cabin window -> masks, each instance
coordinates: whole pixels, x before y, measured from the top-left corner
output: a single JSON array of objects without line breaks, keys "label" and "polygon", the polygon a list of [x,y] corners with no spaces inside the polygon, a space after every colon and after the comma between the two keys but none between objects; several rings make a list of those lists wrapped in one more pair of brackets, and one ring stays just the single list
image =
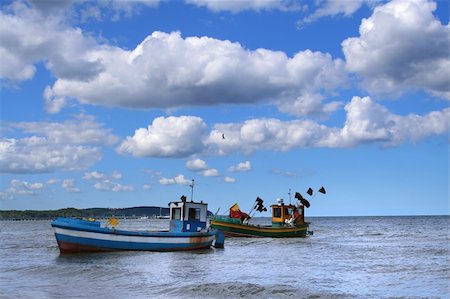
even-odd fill
[{"label": "cabin window", "polygon": [[173,208],[172,211],[172,219],[175,220],[180,220],[181,218],[181,208]]},{"label": "cabin window", "polygon": [[189,208],[188,220],[200,220],[200,209],[196,208]]},{"label": "cabin window", "polygon": [[290,214],[289,211],[289,210],[286,206],[284,209],[284,214],[285,216]]},{"label": "cabin window", "polygon": [[274,208],[273,211],[273,217],[280,218],[281,216],[281,208]]}]

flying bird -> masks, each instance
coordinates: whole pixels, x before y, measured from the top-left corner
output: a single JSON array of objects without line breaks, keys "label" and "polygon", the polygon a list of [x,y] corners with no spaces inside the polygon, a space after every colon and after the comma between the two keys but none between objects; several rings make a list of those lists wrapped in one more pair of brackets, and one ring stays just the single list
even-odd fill
[{"label": "flying bird", "polygon": [[225,135],[223,133],[222,135],[222,139],[225,139]]}]

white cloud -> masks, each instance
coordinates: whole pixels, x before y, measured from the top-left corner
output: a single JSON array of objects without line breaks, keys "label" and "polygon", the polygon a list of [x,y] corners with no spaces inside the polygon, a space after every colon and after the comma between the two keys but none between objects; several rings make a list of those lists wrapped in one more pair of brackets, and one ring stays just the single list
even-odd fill
[{"label": "white cloud", "polygon": [[110,174],[112,175],[108,175],[104,173],[96,171],[90,172],[86,172],[83,177],[83,179],[88,180],[98,180],[111,179],[115,179],[117,180],[122,178],[122,174],[116,170],[115,170]]},{"label": "white cloud", "polygon": [[201,118],[192,116],[172,117],[159,117],[153,120],[152,124],[145,128],[136,129],[134,136],[126,138],[118,148],[118,153],[128,153],[138,157],[152,156],[153,157],[187,157],[202,150],[202,139],[207,130],[207,126]]},{"label": "white cloud", "polygon": [[83,179],[88,180],[94,179],[96,180],[100,180],[104,178],[105,178],[105,174],[100,172],[94,171],[92,172],[86,172],[83,177]]},{"label": "white cloud", "polygon": [[232,177],[225,176],[224,178],[224,182],[228,183],[232,183],[236,182],[236,179]]},{"label": "white cloud", "polygon": [[120,18],[123,13],[126,17],[130,17],[132,16],[137,12],[139,12],[139,6],[144,5],[148,7],[155,7],[159,6],[160,0],[126,0],[128,1],[120,0],[111,0],[109,4],[107,4],[107,6],[111,6],[115,12],[114,17],[113,15],[113,20],[116,20]]},{"label": "white cloud", "polygon": [[0,192],[0,199],[12,199],[17,195],[38,195],[38,192],[44,188],[45,187],[43,183],[31,183],[26,181],[15,179],[14,179],[10,181],[9,189],[8,187],[4,192]]},{"label": "white cloud", "polygon": [[239,163],[236,165],[232,166],[228,168],[228,171],[232,172],[236,172],[247,171],[251,170],[252,168],[250,161],[247,161]]},{"label": "white cloud", "polygon": [[123,192],[129,192],[134,191],[134,187],[127,185],[123,185],[119,183],[114,182],[107,179],[105,180],[101,180],[94,184],[94,188],[101,191]]},{"label": "white cloud", "polygon": [[211,168],[209,169],[204,170],[201,172],[203,176],[208,177],[214,177],[219,176],[219,173],[217,169]]},{"label": "white cloud", "polygon": [[[264,118],[262,119],[253,119],[240,123],[216,124],[207,139],[208,149],[211,153],[222,155],[240,152],[247,154],[261,150],[287,151],[296,148],[300,148],[313,146],[317,146],[322,139],[327,137],[334,129],[306,120],[282,121],[278,119],[270,118]],[[223,132],[227,137],[223,143],[218,137]]]},{"label": "white cloud", "polygon": [[119,171],[115,170],[109,175],[102,172],[95,171],[91,172],[85,172],[83,176],[83,180],[94,180],[94,188],[101,191],[122,192],[129,192],[134,191],[134,187],[129,185],[123,185],[119,183],[112,181],[114,180],[118,180],[122,179],[122,175]]},{"label": "white cloud", "polygon": [[66,27],[58,16],[44,16],[39,11],[31,9],[18,1],[10,6],[11,10],[9,15],[4,9],[0,13],[0,35],[2,42],[0,46],[0,52],[3,58],[0,70],[0,78],[9,79],[15,81],[27,80],[34,76],[35,70],[34,64],[43,61],[50,70],[59,78],[64,78],[76,80],[85,80],[95,77],[103,69],[101,61],[91,55],[91,50],[98,44],[91,38],[83,35],[81,29]]},{"label": "white cloud", "polygon": [[[15,81],[23,81],[33,77],[36,69],[35,64],[43,62],[57,79],[53,86],[47,86],[43,92],[47,113],[57,113],[73,99],[81,103],[119,107],[146,108],[168,108],[192,106],[207,106],[228,103],[273,103],[294,101],[303,95],[329,91],[341,87],[347,80],[345,66],[342,60],[334,59],[328,54],[306,50],[289,57],[283,52],[264,49],[249,50],[234,42],[206,37],[191,37],[183,38],[179,32],[154,32],[148,36],[132,51],[98,42],[79,28],[70,28],[61,15],[45,15],[24,5],[16,4],[8,13],[3,9],[0,20],[0,54],[5,58],[0,69],[0,78]],[[234,5],[280,5],[279,1],[233,1]],[[116,1],[113,5],[127,7],[143,1]]]},{"label": "white cloud", "polygon": [[0,137],[0,173],[36,173],[51,172],[59,170],[66,170],[73,171],[85,169],[98,161],[101,157],[100,145],[111,145],[118,140],[110,131],[94,121],[93,118],[86,116],[81,116],[75,120],[71,120],[60,123],[40,122],[24,122],[16,123],[8,122],[3,124],[10,129],[6,133],[10,133],[16,130],[20,130],[25,134],[37,134],[28,137],[16,138]]},{"label": "white cloud", "polygon": [[[442,135],[450,132],[450,107],[440,111],[434,111],[422,116],[412,114],[403,116],[391,113],[385,106],[374,103],[370,97],[354,97],[345,107],[347,115],[344,127],[340,128],[334,127],[329,127],[310,121],[303,120],[283,121],[276,119],[253,119],[240,123],[216,124],[211,132],[206,144],[210,153],[222,155],[239,152],[247,154],[260,150],[286,151],[295,149],[313,147],[353,147],[368,143],[375,143],[385,146],[395,146],[410,142],[414,143],[431,136]],[[220,142],[218,137],[223,133],[227,136],[226,142]]]},{"label": "white cloud", "polygon": [[192,158],[186,162],[186,167],[190,170],[198,172],[203,176],[208,177],[219,176],[219,172],[217,169],[211,168],[208,166],[206,162],[198,158]]},{"label": "white cloud", "polygon": [[322,103],[324,96],[320,94],[310,94],[306,93],[293,100],[287,101],[279,101],[277,105],[280,111],[289,114],[297,116],[314,116],[323,119],[327,117],[338,109],[343,106],[343,103],[336,101],[330,102],[322,105]]},{"label": "white cloud", "polygon": [[72,193],[76,193],[81,192],[81,190],[75,186],[75,180],[71,179],[64,179],[62,182],[61,187],[68,192]]},{"label": "white cloud", "polygon": [[172,185],[176,184],[181,185],[189,185],[193,182],[192,181],[185,178],[184,175],[180,174],[172,178],[168,178],[162,177],[159,181],[160,184],[163,185]]},{"label": "white cloud", "polygon": [[144,190],[151,190],[152,188],[152,186],[147,184],[144,184],[143,187]]},{"label": "white cloud", "polygon": [[413,89],[422,89],[436,95],[450,99],[450,27],[442,24],[432,13],[436,8],[436,3],[423,0],[395,0],[384,5],[376,7],[371,17],[362,20],[359,30],[360,36],[344,40],[342,45],[346,60],[348,70],[357,73],[362,77],[364,86],[374,93],[397,93]]},{"label": "white cloud", "polygon": [[324,145],[332,147],[338,146],[345,147],[357,146],[366,143],[379,143],[385,146],[396,146],[408,142],[417,142],[425,138],[435,135],[441,135],[450,132],[450,107],[440,111],[433,111],[423,116],[412,114],[404,116],[393,114],[384,106],[374,103],[370,97],[353,97],[352,101],[346,105],[347,117],[344,127],[340,130],[336,131],[329,135],[328,139],[323,141]]},{"label": "white cloud", "polygon": [[327,54],[307,50],[296,54],[290,59],[285,53],[261,49],[251,51],[244,48],[238,43],[206,37],[192,37],[182,38],[179,32],[168,33],[154,32],[132,51],[106,46],[92,51],[95,58],[102,62],[103,69],[97,76],[83,81],[59,77],[53,86],[48,88],[45,95],[47,102],[56,101],[56,106],[60,107],[59,103],[64,103],[66,98],[74,98],[81,102],[99,105],[138,108],[169,108],[187,106],[206,106],[227,103],[246,103],[286,101],[294,100],[303,94],[332,90],[345,84],[347,78],[343,61],[336,59]]},{"label": "white cloud", "polygon": [[[216,123],[208,134],[206,123],[199,117],[172,117],[167,123],[175,124],[167,127],[169,131],[164,134],[162,128],[166,126],[154,122],[148,129],[138,129],[133,137],[128,137],[119,148],[120,153],[130,153],[138,157],[187,157],[197,154],[222,155],[241,153],[248,154],[262,150],[287,151],[301,148],[318,147],[352,147],[367,143],[377,143],[383,146],[394,146],[410,142],[414,143],[431,136],[442,135],[450,131],[448,121],[450,108],[439,111],[434,111],[424,115],[397,115],[391,112],[384,106],[374,103],[370,97],[353,97],[351,101],[345,106],[346,120],[342,128],[326,126],[310,120],[298,120],[284,121],[273,118],[250,119],[241,123]],[[188,131],[193,134],[185,142],[182,137],[174,139],[170,130],[176,131],[177,124],[182,123],[191,118],[195,119],[191,130],[184,127],[184,131]],[[185,164],[189,168],[206,170],[210,167],[202,160],[192,159]],[[162,179],[161,184],[169,184],[174,182],[170,179]],[[184,145],[190,150],[180,150],[175,147]],[[160,118],[161,123],[165,123],[167,119]],[[200,123],[202,129],[196,129]],[[227,139],[221,138],[224,133]]]},{"label": "white cloud", "polygon": [[84,169],[98,161],[101,157],[100,149],[96,147],[75,145],[66,145],[53,143],[43,137],[38,137],[34,136],[32,137],[17,139],[0,139],[0,173],[38,173],[51,172],[61,170],[75,171]]},{"label": "white cloud", "polygon": [[229,12],[236,13],[247,10],[261,11],[262,10],[275,10],[275,9],[284,11],[287,10],[296,10],[300,8],[294,1],[288,0],[250,0],[228,1],[206,0],[185,0],[186,3],[195,5],[199,7],[205,7],[214,12],[228,11]]},{"label": "white cloud", "polygon": [[313,13],[299,21],[297,24],[300,27],[313,22],[323,17],[332,16],[341,14],[347,17],[350,16],[361,8],[365,4],[372,5],[378,2],[381,2],[381,0],[344,0],[346,1],[338,0],[327,0],[323,1],[316,1],[318,7],[315,9]]},{"label": "white cloud", "polygon": [[186,163],[186,167],[190,170],[196,171],[200,171],[208,169],[208,166],[206,162],[205,161],[198,158],[193,159],[189,160]]},{"label": "white cloud", "polygon": [[96,122],[94,116],[84,115],[79,115],[73,120],[67,120],[61,123],[53,122],[30,122],[8,123],[6,124],[13,128],[21,129],[24,133],[37,134],[45,136],[49,142],[57,144],[72,144],[77,145],[82,144],[103,145],[107,145],[111,146],[118,142],[118,137],[112,134],[110,129],[103,128],[103,124]]}]

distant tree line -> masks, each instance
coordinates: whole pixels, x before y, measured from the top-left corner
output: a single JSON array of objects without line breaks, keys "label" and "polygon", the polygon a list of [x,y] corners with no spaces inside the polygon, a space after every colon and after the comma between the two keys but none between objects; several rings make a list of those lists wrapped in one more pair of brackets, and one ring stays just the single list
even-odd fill
[{"label": "distant tree line", "polygon": [[[134,218],[148,216],[146,217],[165,216],[169,216],[170,210],[166,208],[150,206],[150,207],[145,206],[143,207],[119,208],[118,209],[106,208],[91,208],[85,209],[67,208],[56,210],[0,210],[0,220],[19,220],[26,219],[30,220],[49,219],[54,219],[60,217],[85,218],[107,218],[111,217],[126,218]],[[209,210],[208,212],[208,216],[214,215]]]},{"label": "distant tree line", "polygon": [[27,219],[37,220],[38,219],[53,219],[59,217],[90,218],[96,218],[123,217],[129,218],[136,217],[141,217],[145,216],[149,217],[156,216],[165,216],[169,215],[169,208],[151,207],[134,207],[130,208],[121,208],[117,209],[105,208],[94,208],[84,209],[68,208],[56,210],[0,210],[0,220]]}]

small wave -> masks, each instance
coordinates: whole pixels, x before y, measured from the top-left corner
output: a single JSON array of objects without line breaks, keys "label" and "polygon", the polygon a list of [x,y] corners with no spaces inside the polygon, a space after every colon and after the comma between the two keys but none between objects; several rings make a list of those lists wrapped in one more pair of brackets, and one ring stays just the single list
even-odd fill
[{"label": "small wave", "polygon": [[360,237],[373,236],[381,236],[385,235],[384,233],[380,233],[376,232],[378,233],[367,233],[357,234],[356,236]]},{"label": "small wave", "polygon": [[191,285],[180,287],[167,288],[159,293],[160,298],[173,298],[177,297],[190,298],[271,298],[337,298],[350,298],[352,297],[345,294],[315,294],[306,290],[302,290],[292,286],[286,285],[262,285],[250,283],[242,283],[237,282],[233,283],[208,283],[196,285]]}]

